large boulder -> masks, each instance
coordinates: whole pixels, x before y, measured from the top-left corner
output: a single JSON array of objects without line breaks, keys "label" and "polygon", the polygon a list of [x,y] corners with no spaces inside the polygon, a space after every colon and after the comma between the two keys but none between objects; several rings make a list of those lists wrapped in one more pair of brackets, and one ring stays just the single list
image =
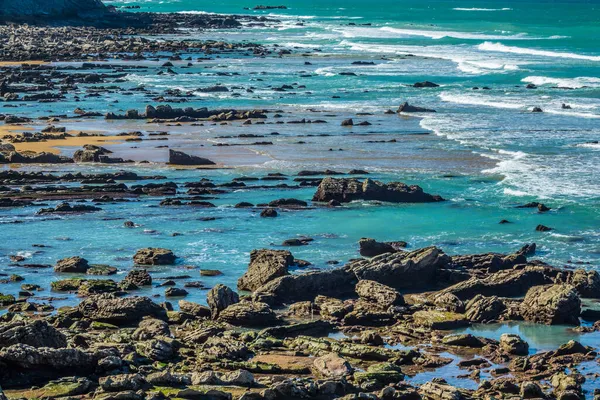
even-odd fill
[{"label": "large boulder", "polygon": [[41,320],[36,320],[31,322],[18,321],[0,325],[0,348],[6,347],[20,343],[34,347],[63,348],[67,346],[66,336],[45,321]]},{"label": "large boulder", "polygon": [[519,335],[505,333],[500,336],[499,345],[500,349],[507,354],[518,355],[524,356],[528,354],[529,346],[527,342],[522,339]]},{"label": "large boulder", "polygon": [[238,294],[228,287],[221,284],[217,284],[208,292],[207,297],[207,302],[210,309],[213,318],[217,318],[221,311],[222,311],[230,306],[239,302],[239,298]]},{"label": "large boulder", "polygon": [[169,152],[169,164],[176,165],[194,166],[215,165],[215,163],[208,159],[200,157],[187,154],[183,152],[170,149]]},{"label": "large boulder", "polygon": [[390,287],[374,281],[368,280],[360,280],[355,287],[356,292],[362,300],[364,300],[370,303],[374,303],[377,307],[386,309],[393,305],[404,305],[404,300],[401,294],[394,289]]},{"label": "large boulder", "polygon": [[371,280],[396,288],[410,288],[425,287],[434,283],[435,277],[438,270],[444,267],[450,262],[450,258],[443,251],[436,247],[428,247],[411,252],[391,253],[383,254],[368,260],[361,260],[348,264],[345,269],[354,274],[360,280]]},{"label": "large boulder", "polygon": [[255,302],[246,301],[230,305],[219,313],[218,320],[237,326],[261,327],[270,326],[276,324],[278,320],[276,315],[267,304],[260,302]]},{"label": "large boulder", "polygon": [[90,320],[109,323],[117,325],[132,325],[137,323],[145,317],[152,317],[160,319],[166,319],[166,310],[164,309],[147,297],[134,297],[120,298],[110,294],[102,294],[88,297],[79,304],[78,309],[82,315]]},{"label": "large boulder", "polygon": [[281,276],[288,275],[288,267],[294,264],[294,257],[288,250],[277,250],[261,249],[259,250],[253,250],[250,255],[250,263],[248,267],[248,271],[238,280],[238,289],[243,290],[253,291],[257,289],[261,286],[274,279]]},{"label": "large boulder", "polygon": [[381,201],[397,203],[421,203],[442,201],[443,200],[440,196],[436,196],[423,192],[422,188],[415,185],[409,186],[403,183],[397,182],[384,183],[366,178],[363,182],[353,178],[339,178],[326,177],[320,183],[313,197],[312,201],[325,202],[333,201],[344,202],[350,202],[356,200],[366,200]]},{"label": "large boulder", "polygon": [[466,316],[469,321],[481,323],[488,322],[497,321],[506,309],[506,305],[504,303],[499,297],[495,296],[486,297],[479,294],[467,302],[466,309]]},{"label": "large boulder", "polygon": [[84,273],[90,268],[87,260],[78,256],[74,256],[76,257],[71,257],[59,260],[57,262],[54,268],[55,272],[83,273]]},{"label": "large boulder", "polygon": [[167,249],[159,248],[145,248],[137,251],[133,258],[134,262],[138,265],[171,265],[175,263],[176,257],[172,251]]},{"label": "large boulder", "polygon": [[564,284],[546,285],[533,287],[527,293],[521,305],[521,314],[525,320],[549,325],[556,324],[565,324],[580,325],[579,316],[581,312],[581,301],[577,292],[574,287]]},{"label": "large boulder", "polygon": [[352,293],[356,282],[356,277],[352,273],[342,269],[335,269],[296,275],[288,275],[276,278],[262,286],[255,291],[255,296],[262,301],[275,305],[306,300],[312,300],[318,295],[335,296],[333,297],[341,296]]}]

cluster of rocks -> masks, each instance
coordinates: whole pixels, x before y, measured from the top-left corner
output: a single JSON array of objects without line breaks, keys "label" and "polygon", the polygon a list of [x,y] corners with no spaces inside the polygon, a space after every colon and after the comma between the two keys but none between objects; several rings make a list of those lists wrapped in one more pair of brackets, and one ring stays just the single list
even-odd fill
[{"label": "cluster of rocks", "polygon": [[[265,249],[252,251],[247,272],[238,280],[238,289],[250,294],[242,295],[220,283],[207,293],[207,306],[180,299],[177,312],[169,301],[159,304],[146,297],[118,297],[153,282],[147,269],[134,269],[112,289],[106,280],[71,279],[52,286],[59,291],[72,285],[84,298],[78,306],[64,307],[53,314],[41,304],[15,300],[0,320],[0,386],[10,398],[54,398],[69,397],[111,399],[282,399],[301,398],[330,399],[483,399],[540,398],[583,399],[586,376],[576,370],[579,364],[597,359],[597,351],[572,340],[555,350],[531,353],[528,343],[516,334],[504,334],[498,340],[446,331],[474,323],[515,320],[546,324],[578,324],[582,297],[600,298],[600,277],[596,272],[581,270],[570,271],[527,260],[523,253],[449,256],[435,246],[407,252],[392,244],[363,239],[360,248],[379,249],[374,257],[352,261],[341,268],[298,274],[289,271],[300,262],[289,251]],[[452,363],[442,352],[459,355],[458,368],[476,382],[484,370],[494,378],[480,381],[477,390],[454,387],[441,377],[422,384],[406,384],[405,378]],[[174,253],[166,249],[147,248],[136,252],[133,262],[149,267],[177,262]],[[84,273],[93,268],[84,258],[72,257],[57,261],[55,268],[58,273]],[[335,330],[345,333],[344,339],[328,337]]]}]

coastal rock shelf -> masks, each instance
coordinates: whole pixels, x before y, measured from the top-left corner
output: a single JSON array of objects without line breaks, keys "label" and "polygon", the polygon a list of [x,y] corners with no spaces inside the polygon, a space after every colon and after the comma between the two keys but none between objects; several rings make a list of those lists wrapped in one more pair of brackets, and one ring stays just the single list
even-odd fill
[{"label": "coastal rock shelf", "polygon": [[[81,292],[86,281],[77,282],[82,300],[78,306],[62,308],[55,314],[23,306],[34,303],[13,301],[0,329],[0,361],[4,367],[0,372],[0,380],[7,396],[81,395],[106,398],[135,395],[161,399],[175,392],[177,397],[246,398],[286,399],[290,396],[333,398],[342,393],[352,397],[368,391],[378,398],[429,398],[440,390],[461,398],[509,397],[520,391],[544,393],[546,385],[533,382],[541,376],[552,382],[552,396],[582,396],[581,384],[563,382],[583,381],[583,375],[563,373],[565,366],[573,367],[592,360],[598,355],[593,349],[572,340],[554,351],[529,353],[529,344],[517,335],[503,335],[498,340],[466,334],[450,334],[446,331],[468,326],[474,319],[475,302],[488,301],[499,303],[494,314],[486,305],[487,322],[530,319],[533,314],[535,322],[550,324],[565,322],[577,325],[582,292],[600,298],[600,275],[579,270],[568,274],[538,261],[529,261],[519,253],[512,255],[486,254],[450,257],[435,247],[406,252],[401,250],[350,263],[340,269],[291,275],[289,269],[298,262],[289,251],[264,249],[252,251],[247,274],[237,282],[240,289],[254,290],[251,296],[241,296],[221,283],[208,292],[207,307],[181,299],[178,312],[169,301],[158,305],[148,297],[130,296],[149,282],[129,275],[108,293]],[[451,282],[488,274],[489,260],[498,257],[507,260],[497,274],[533,270],[543,271],[545,281],[555,286],[536,286],[538,282],[520,279],[519,288],[526,293],[525,300],[502,298],[503,289],[477,296],[465,306],[452,292]],[[467,351],[477,358],[460,360],[459,369],[480,371],[495,365],[496,384],[482,385],[476,390],[461,389],[439,380],[416,386],[402,382],[408,377],[449,364],[453,360],[439,355]],[[168,249],[140,249],[133,258],[137,264],[170,264],[176,260]],[[65,273],[88,268],[87,260],[75,257],[59,261],[56,271]],[[353,334],[356,340],[327,337],[336,330]],[[73,290],[64,285],[53,285],[54,290]],[[398,349],[388,344],[397,342],[409,347]],[[182,289],[168,288],[167,292],[185,293]],[[422,292],[415,294],[416,282],[420,282]],[[411,294],[397,291],[410,286]],[[110,341],[118,333],[119,343]],[[310,392],[306,385],[317,385]],[[434,347],[419,347],[430,342]]]},{"label": "coastal rock shelf", "polygon": [[372,5],[359,1],[270,3],[174,1],[0,0],[0,400],[42,399],[75,400],[516,400],[600,400],[600,255],[598,82],[600,53],[596,42],[600,12],[594,2],[505,1],[500,8],[493,0],[437,2],[410,0]]}]

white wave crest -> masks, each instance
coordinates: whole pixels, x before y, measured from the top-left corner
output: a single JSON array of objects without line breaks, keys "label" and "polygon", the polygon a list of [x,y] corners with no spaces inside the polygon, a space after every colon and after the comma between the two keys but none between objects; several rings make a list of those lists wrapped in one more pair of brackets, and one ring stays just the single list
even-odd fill
[{"label": "white wave crest", "polygon": [[593,61],[600,61],[600,56],[583,55],[574,53],[558,52],[551,51],[517,47],[515,46],[507,46],[500,43],[485,42],[477,46],[479,50],[486,51],[508,53],[525,55],[529,55],[545,57],[562,58]]}]

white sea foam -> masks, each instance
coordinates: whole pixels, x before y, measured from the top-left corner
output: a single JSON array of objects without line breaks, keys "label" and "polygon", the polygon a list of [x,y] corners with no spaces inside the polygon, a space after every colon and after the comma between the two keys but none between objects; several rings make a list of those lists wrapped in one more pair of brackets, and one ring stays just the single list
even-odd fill
[{"label": "white sea foam", "polygon": [[447,92],[442,92],[439,96],[442,101],[455,104],[470,105],[483,106],[507,109],[524,109],[528,106],[526,104],[510,101],[502,101],[501,99],[489,96],[483,96],[451,93]]},{"label": "white sea foam", "polygon": [[479,54],[472,46],[460,45],[423,46],[401,45],[384,45],[364,44],[342,40],[339,45],[347,47],[354,51],[380,53],[403,55],[411,54],[423,57],[427,57],[443,59],[451,61],[457,64],[457,68],[461,71],[469,74],[480,75],[491,73],[505,73],[519,69],[521,65],[527,65],[527,61],[516,60],[506,58],[502,60],[490,60],[490,57]]},{"label": "white sea foam", "polygon": [[528,83],[532,83],[539,86],[548,84],[563,88],[571,88],[594,87],[600,87],[600,78],[592,77],[561,78],[556,78],[541,76],[529,76],[522,79],[522,82]]},{"label": "white sea foam", "polygon": [[453,10],[460,11],[485,11],[489,12],[496,11],[510,11],[513,9],[511,8],[506,7],[504,8],[464,8],[456,7],[458,8],[453,8]]},{"label": "white sea foam", "polygon": [[498,35],[474,32],[448,31],[443,31],[423,29],[415,29],[397,28],[385,26],[380,28],[374,27],[370,28],[366,27],[353,27],[335,28],[332,30],[339,33],[346,38],[355,38],[359,37],[366,38],[398,38],[419,36],[426,37],[436,40],[446,38],[453,38],[469,40],[526,40],[539,39],[541,38],[531,37],[524,33],[509,35]]},{"label": "white sea foam", "polygon": [[486,51],[508,53],[526,55],[530,55],[544,57],[561,58],[582,60],[595,61],[600,61],[600,56],[582,55],[582,54],[562,52],[556,52],[552,51],[518,47],[514,46],[507,46],[500,43],[485,42],[477,46],[479,50]]}]

